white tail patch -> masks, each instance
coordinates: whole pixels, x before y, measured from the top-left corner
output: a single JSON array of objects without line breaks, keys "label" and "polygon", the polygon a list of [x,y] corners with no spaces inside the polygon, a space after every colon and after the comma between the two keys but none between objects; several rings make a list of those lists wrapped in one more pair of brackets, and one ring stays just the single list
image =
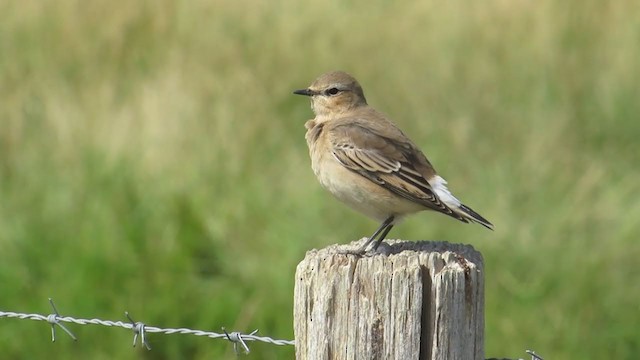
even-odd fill
[{"label": "white tail patch", "polygon": [[446,185],[447,181],[441,177],[435,174],[429,181],[435,193],[441,201],[449,207],[455,209],[459,207],[461,203],[449,190]]}]

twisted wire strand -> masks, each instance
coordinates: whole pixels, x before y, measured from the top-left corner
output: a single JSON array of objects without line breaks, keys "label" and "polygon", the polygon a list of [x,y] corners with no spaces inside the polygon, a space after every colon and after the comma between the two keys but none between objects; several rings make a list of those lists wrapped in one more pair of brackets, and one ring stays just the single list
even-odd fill
[{"label": "twisted wire strand", "polygon": [[[0,318],[11,318],[24,319],[49,322],[52,326],[57,325],[63,325],[59,322],[72,323],[79,325],[86,325],[90,324],[111,327],[118,327],[134,331],[136,336],[140,334],[144,344],[149,348],[144,339],[144,333],[161,333],[169,335],[174,334],[185,334],[206,337],[214,339],[223,338],[235,344],[240,343],[246,353],[248,349],[244,341],[258,341],[282,346],[295,344],[295,340],[285,340],[275,339],[265,336],[256,336],[257,330],[249,334],[244,334],[239,332],[223,333],[185,328],[164,328],[146,325],[140,322],[133,322],[104,320],[95,318],[90,319],[76,318],[69,316],[61,316],[57,314],[46,315],[31,313],[25,313],[6,311],[0,311]],[[71,336],[75,338],[67,329],[63,328]],[[55,332],[52,339],[55,341]]]},{"label": "twisted wire strand", "polygon": [[[55,325],[59,326],[71,337],[76,341],[76,338],[71,331],[64,326],[61,322],[72,323],[79,325],[86,325],[90,324],[111,327],[118,327],[134,331],[134,347],[139,335],[142,343],[147,349],[151,349],[145,338],[145,333],[161,333],[169,335],[174,334],[185,334],[206,337],[214,339],[222,338],[233,343],[235,352],[238,352],[238,345],[240,345],[245,353],[251,352],[244,341],[258,341],[281,346],[290,345],[295,345],[295,340],[284,340],[274,339],[270,337],[256,335],[258,330],[245,334],[238,332],[228,332],[222,327],[223,333],[219,333],[201,330],[185,328],[163,328],[152,326],[148,326],[141,322],[136,322],[125,312],[130,322],[105,320],[94,318],[90,319],[76,318],[69,316],[60,316],[52,300],[49,300],[55,313],[46,315],[31,313],[25,313],[6,311],[0,311],[0,318],[12,318],[45,321],[51,324],[52,328],[52,341],[55,341]],[[531,356],[531,360],[544,360],[532,350],[526,350],[526,353]],[[495,357],[487,360],[498,360]]]}]

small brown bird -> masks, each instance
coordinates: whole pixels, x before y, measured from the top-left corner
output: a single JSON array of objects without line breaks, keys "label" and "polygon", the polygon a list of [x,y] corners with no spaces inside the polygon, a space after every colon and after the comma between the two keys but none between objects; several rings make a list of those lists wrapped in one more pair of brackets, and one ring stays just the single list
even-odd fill
[{"label": "small brown bird", "polygon": [[309,96],[311,100],[311,107],[316,116],[305,123],[307,140],[313,169],[322,186],[340,200],[356,210],[382,222],[379,227],[368,240],[356,253],[363,254],[375,239],[372,249],[374,252],[397,221],[406,215],[425,210],[434,210],[448,215],[465,223],[475,222],[493,230],[493,224],[462,203],[448,190],[446,181],[438,175],[432,165],[414,143],[388,118],[368,105],[361,87],[355,78],[344,72],[336,71],[321,75],[308,88],[294,91],[294,94]]}]

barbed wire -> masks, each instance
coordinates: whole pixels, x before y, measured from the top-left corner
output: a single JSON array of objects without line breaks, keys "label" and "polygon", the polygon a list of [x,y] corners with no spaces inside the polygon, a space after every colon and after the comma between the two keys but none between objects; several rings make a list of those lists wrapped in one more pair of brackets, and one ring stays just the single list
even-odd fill
[{"label": "barbed wire", "polygon": [[[56,342],[56,326],[59,327],[75,341],[79,340],[63,323],[73,323],[79,325],[87,325],[91,324],[112,327],[118,327],[133,331],[134,336],[133,341],[134,348],[138,342],[138,337],[140,337],[140,342],[147,350],[151,350],[151,347],[147,341],[146,333],[162,333],[167,335],[176,334],[185,334],[206,337],[214,339],[224,339],[233,343],[234,351],[239,352],[238,345],[241,346],[244,353],[249,354],[250,350],[246,341],[259,341],[281,346],[288,345],[295,345],[295,340],[281,340],[256,335],[258,331],[257,329],[248,334],[244,334],[239,332],[227,332],[224,326],[222,329],[223,333],[217,333],[209,331],[197,330],[186,328],[162,328],[153,326],[149,326],[142,322],[136,322],[127,311],[124,312],[129,322],[95,319],[97,318],[90,319],[76,318],[69,316],[61,316],[52,299],[48,298],[49,302],[53,310],[52,314],[46,315],[31,313],[25,313],[6,311],[0,310],[0,318],[12,318],[42,321],[48,322],[51,326],[52,342]],[[531,355],[531,360],[545,360],[531,350],[525,350],[527,354]],[[513,360],[505,358],[501,359],[493,358],[485,360]]]},{"label": "barbed wire", "polygon": [[[531,360],[544,360],[540,355],[536,354],[536,352],[532,350],[526,350],[526,353],[530,355],[531,356]],[[500,359],[496,358],[489,358],[484,360],[525,360],[520,358],[519,359],[501,358]]]},{"label": "barbed wire", "polygon": [[232,342],[234,347],[234,351],[238,352],[238,345],[241,345],[243,351],[248,354],[250,350],[246,342],[249,341],[259,341],[276,345],[295,345],[294,340],[280,340],[262,336],[257,336],[257,329],[247,335],[240,332],[227,332],[225,328],[222,328],[223,333],[218,333],[209,331],[197,330],[186,328],[165,328],[149,326],[142,322],[138,322],[134,321],[128,312],[124,312],[129,322],[95,319],[97,318],[90,319],[76,318],[68,316],[61,316],[51,298],[48,298],[54,313],[48,315],[3,311],[0,310],[0,318],[11,318],[24,319],[48,322],[51,326],[52,342],[56,341],[56,326],[60,327],[67,334],[76,342],[77,338],[63,323],[72,323],[80,325],[86,325],[91,324],[112,327],[117,327],[132,330],[134,335],[133,342],[133,346],[135,347],[140,336],[140,343],[148,350],[152,350],[145,336],[149,333],[161,333],[169,335],[174,334],[185,334],[206,337],[214,339],[220,338]]}]

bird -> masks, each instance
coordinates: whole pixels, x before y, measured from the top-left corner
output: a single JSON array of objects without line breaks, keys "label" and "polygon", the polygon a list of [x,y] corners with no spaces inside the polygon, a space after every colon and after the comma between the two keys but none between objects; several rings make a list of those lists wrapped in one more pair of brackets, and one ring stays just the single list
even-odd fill
[{"label": "bird", "polygon": [[316,117],[305,122],[306,133],[305,138],[308,145],[312,168],[321,185],[339,200],[354,209],[380,222],[380,226],[354,254],[367,254],[369,245],[374,242],[370,251],[375,252],[394,225],[405,216],[424,210],[433,210],[447,215],[465,223],[477,223],[493,231],[493,224],[456,198],[447,187],[447,181],[439,175],[421,150],[387,116],[368,105],[362,87],[354,77],[344,71],[333,71],[321,75],[306,88],[294,91],[292,94],[310,96],[311,108]]}]

